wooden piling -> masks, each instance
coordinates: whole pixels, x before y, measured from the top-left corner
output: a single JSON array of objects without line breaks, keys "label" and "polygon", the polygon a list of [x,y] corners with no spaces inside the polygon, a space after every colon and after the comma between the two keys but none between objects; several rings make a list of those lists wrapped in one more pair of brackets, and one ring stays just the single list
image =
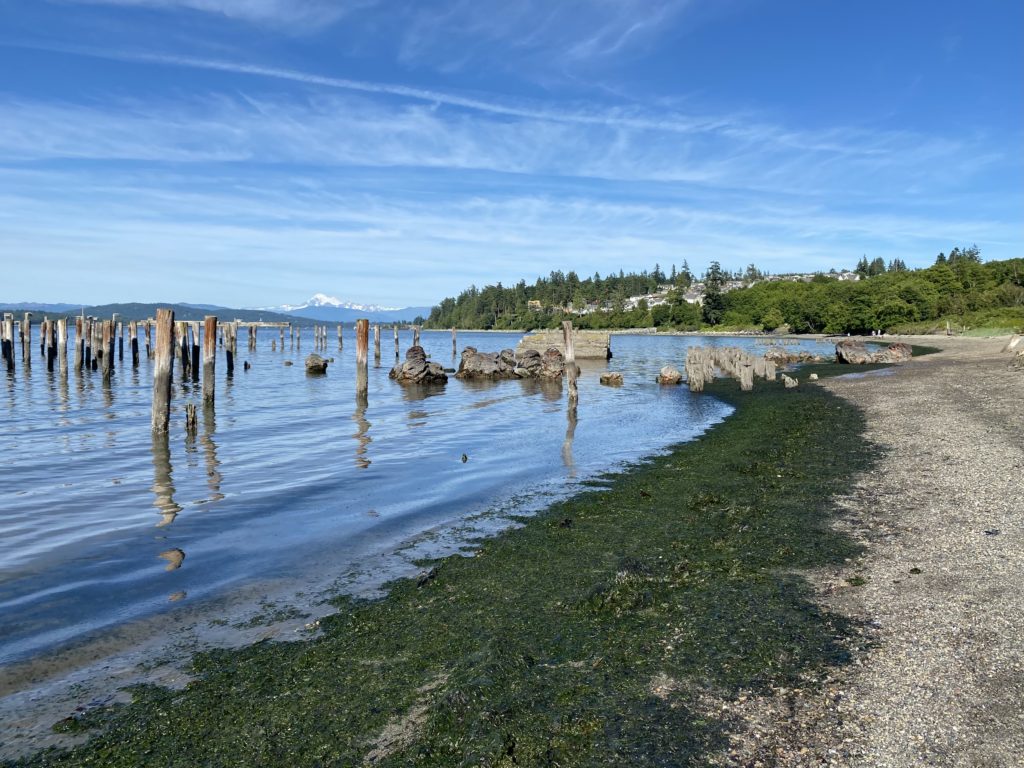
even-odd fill
[{"label": "wooden piling", "polygon": [[393,327],[393,331],[395,351],[395,355],[396,361],[400,358],[399,329],[397,323]]},{"label": "wooden piling", "polygon": [[343,350],[343,327],[340,322],[337,327],[337,331],[338,349],[339,351]]},{"label": "wooden piling", "polygon": [[92,370],[93,357],[92,353],[93,347],[92,339],[93,331],[92,322],[91,318],[83,317],[83,321],[84,367],[86,371]]},{"label": "wooden piling", "polygon": [[376,324],[373,329],[374,333],[374,353],[375,365],[379,366],[381,361],[381,338],[380,325]]},{"label": "wooden piling", "polygon": [[129,342],[133,368],[137,368],[139,364],[138,321],[130,321],[129,326]]},{"label": "wooden piling", "polygon": [[572,321],[563,321],[562,325],[565,353],[565,366],[568,382],[568,397],[571,405],[578,402],[578,398],[577,377],[578,369],[575,363],[575,357]]},{"label": "wooden piling", "polygon": [[223,331],[224,335],[224,345],[226,365],[226,373],[228,377],[232,377],[234,369],[234,359],[235,353],[233,339],[235,324],[230,322],[225,324]]},{"label": "wooden piling", "polygon": [[420,328],[417,326],[413,326],[413,342],[412,346],[420,346]]},{"label": "wooden piling", "polygon": [[47,370],[51,373],[54,369],[54,362],[56,358],[55,325],[53,321],[45,317],[44,322],[45,329],[43,342],[44,346],[44,356],[46,360]]},{"label": "wooden piling", "polygon": [[106,350],[109,355],[110,370],[114,369],[115,352],[117,344],[117,337],[116,333],[119,314],[113,313],[110,321],[110,334],[106,344]]},{"label": "wooden piling", "polygon": [[204,321],[202,344],[203,354],[203,399],[205,404],[213,406],[215,399],[215,368],[217,333],[217,316],[205,316]]},{"label": "wooden piling", "polygon": [[105,381],[109,380],[113,369],[113,329],[111,320],[102,320],[102,347],[104,352],[102,373]]},{"label": "wooden piling", "polygon": [[147,320],[144,325],[145,348],[147,359],[152,359],[153,355],[151,331],[151,324],[149,320]]},{"label": "wooden piling", "polygon": [[46,355],[45,352],[46,334],[44,329],[48,320],[45,315],[40,325],[40,337],[39,341],[40,347],[40,352],[41,356],[45,358]]},{"label": "wooden piling", "polygon": [[200,374],[200,325],[199,321],[192,321],[191,326],[191,332],[192,336],[191,341],[191,378],[194,383],[198,383]]},{"label": "wooden piling", "polygon": [[68,372],[67,335],[67,317],[62,317],[57,322],[57,336],[58,364],[61,375],[66,376]]},{"label": "wooden piling", "polygon": [[73,367],[76,372],[80,372],[83,366],[85,346],[85,339],[83,338],[84,328],[84,318],[80,316],[75,318],[75,341]]},{"label": "wooden piling", "polygon": [[116,325],[116,330],[118,350],[118,361],[123,363],[124,357],[124,324],[122,321],[118,321]]},{"label": "wooden piling", "polygon": [[457,355],[457,332],[455,327],[451,327],[452,343],[452,356],[454,359]]},{"label": "wooden piling", "polygon": [[24,312],[21,325],[22,357],[23,365],[27,368],[31,368],[31,322],[32,312]]},{"label": "wooden piling", "polygon": [[301,349],[301,327],[296,327],[295,330],[294,341],[294,345],[295,349]]},{"label": "wooden piling", "polygon": [[2,331],[0,331],[0,355],[7,366],[9,371],[13,371],[15,367],[14,338],[14,325],[12,313],[5,313],[3,317]]},{"label": "wooden piling", "polygon": [[284,336],[285,330],[283,326],[279,328],[279,345],[282,352],[284,351]]},{"label": "wooden piling", "polygon": [[161,308],[157,310],[156,325],[156,346],[154,352],[154,380],[151,419],[153,432],[167,433],[169,425],[170,403],[174,355],[174,310]]},{"label": "wooden piling", "polygon": [[368,319],[357,319],[356,324],[356,389],[357,397],[366,397],[368,392],[368,382],[367,359],[368,351],[369,323]]}]

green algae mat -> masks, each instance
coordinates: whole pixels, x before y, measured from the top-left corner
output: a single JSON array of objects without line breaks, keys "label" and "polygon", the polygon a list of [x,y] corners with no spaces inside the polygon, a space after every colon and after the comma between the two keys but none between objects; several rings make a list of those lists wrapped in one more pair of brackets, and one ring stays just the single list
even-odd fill
[{"label": "green algae mat", "polygon": [[[870,470],[876,449],[865,442],[860,412],[811,383],[794,390],[759,382],[754,393],[741,393],[732,381],[717,381],[706,391],[737,406],[735,415],[697,439],[527,520],[520,527],[482,543],[476,555],[434,561],[425,577],[393,583],[387,597],[373,602],[337,601],[338,613],[322,621],[322,635],[303,642],[258,644],[247,649],[205,653],[192,660],[196,679],[180,692],[146,686],[134,689],[134,703],[61,724],[92,733],[89,742],[69,752],[45,752],[17,765],[94,766],[653,766],[700,765],[709,753],[724,747],[729,724],[711,702],[781,686],[807,685],[831,666],[846,662],[858,628],[814,605],[812,589],[798,571],[841,563],[858,552],[856,544],[831,528],[832,500],[857,473]],[[803,369],[824,375],[852,371],[849,366],[822,365]]]}]

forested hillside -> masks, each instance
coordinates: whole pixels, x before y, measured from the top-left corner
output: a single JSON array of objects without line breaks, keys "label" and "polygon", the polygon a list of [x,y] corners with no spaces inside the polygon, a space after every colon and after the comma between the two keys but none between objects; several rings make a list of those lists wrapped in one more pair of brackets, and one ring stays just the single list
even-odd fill
[{"label": "forested hillside", "polygon": [[[530,285],[472,287],[434,307],[427,322],[428,327],[515,328],[554,327],[567,318],[580,328],[658,327],[664,329],[773,329],[787,324],[793,332],[860,333],[875,330],[925,330],[945,323],[1018,329],[1024,326],[1024,259],[984,262],[975,246],[940,254],[931,267],[909,271],[902,261],[861,260],[854,271],[860,279],[841,279],[835,274],[766,278],[752,265],[741,274],[729,275],[714,262],[698,283],[687,268],[666,275],[659,270],[580,280],[575,273],[554,272]],[[629,297],[645,296],[632,307]],[[702,303],[695,303],[692,287],[696,289]],[[746,286],[730,289],[741,278]]]}]

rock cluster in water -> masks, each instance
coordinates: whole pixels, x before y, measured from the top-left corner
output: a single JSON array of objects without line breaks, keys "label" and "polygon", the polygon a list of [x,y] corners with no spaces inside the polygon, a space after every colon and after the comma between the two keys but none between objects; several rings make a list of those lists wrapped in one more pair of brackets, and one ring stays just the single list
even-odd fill
[{"label": "rock cluster in water", "polygon": [[558,378],[562,377],[565,368],[564,357],[557,348],[549,348],[543,355],[535,350],[527,349],[517,353],[510,349],[505,349],[495,353],[480,352],[472,347],[467,347],[463,350],[456,378],[464,379]]},{"label": "rock cluster in water", "polygon": [[847,364],[892,363],[900,363],[910,359],[912,355],[912,349],[910,345],[903,342],[897,342],[889,345],[884,349],[877,352],[870,352],[861,340],[847,339],[836,343],[836,362]]},{"label": "rock cluster in water", "polygon": [[316,354],[309,354],[305,360],[305,364],[306,372],[312,374],[322,374],[326,373],[329,361]]},{"label": "rock cluster in water", "polygon": [[404,384],[443,384],[447,382],[448,378],[440,364],[427,360],[425,352],[421,346],[416,345],[411,347],[407,350],[405,362],[394,365],[389,374],[390,378]]}]

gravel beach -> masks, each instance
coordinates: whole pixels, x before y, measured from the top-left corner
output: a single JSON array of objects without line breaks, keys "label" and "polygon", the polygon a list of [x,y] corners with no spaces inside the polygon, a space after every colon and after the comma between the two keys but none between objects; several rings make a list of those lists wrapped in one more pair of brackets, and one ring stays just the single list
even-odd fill
[{"label": "gravel beach", "polygon": [[1007,340],[921,337],[907,340],[942,348],[939,353],[915,359],[893,370],[823,380],[820,384],[864,410],[869,437],[883,455],[876,471],[859,478],[839,502],[840,525],[864,544],[866,553],[839,571],[813,574],[823,607],[849,617],[864,627],[849,664],[837,669],[832,677],[798,691],[782,691],[729,706],[742,726],[719,764],[810,766],[1024,766],[1024,420],[1024,372],[1009,370],[1011,354],[1001,352]]}]

